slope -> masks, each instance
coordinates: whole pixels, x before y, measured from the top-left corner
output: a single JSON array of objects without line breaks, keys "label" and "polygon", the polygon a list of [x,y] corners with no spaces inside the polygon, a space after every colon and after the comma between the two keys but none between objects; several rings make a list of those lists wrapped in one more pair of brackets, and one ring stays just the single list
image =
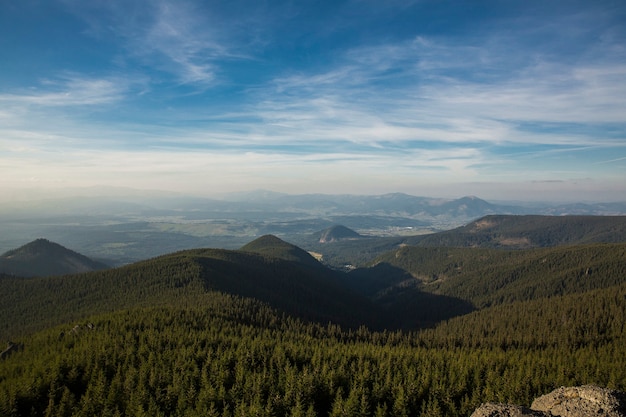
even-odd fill
[{"label": "slope", "polygon": [[[474,348],[494,348],[507,349],[511,348],[532,349],[559,348],[574,350],[582,346],[594,348],[624,343],[626,335],[626,282],[621,284],[584,292],[517,302],[485,308],[464,316],[454,318],[431,329],[421,332],[421,343],[430,347],[459,346]],[[626,378],[625,369],[620,369],[622,378]]]},{"label": "slope", "polygon": [[379,256],[405,245],[428,247],[473,247],[511,249],[524,249],[597,243],[617,243],[626,241],[626,216],[562,216],[516,215],[488,215],[459,228],[440,232],[410,236],[376,237],[370,236],[366,239],[337,240],[329,243],[319,243],[319,233],[308,239],[300,239],[297,243],[303,247],[321,254],[326,264],[339,269],[347,265],[361,267],[367,266]]},{"label": "slope", "polygon": [[[478,307],[585,291],[620,284],[626,280],[626,243],[573,246],[516,251],[480,248],[435,248],[406,246],[379,257],[373,267],[358,270],[346,276],[347,284],[370,296],[399,287],[414,287],[416,291],[424,291],[466,300]],[[382,277],[375,271],[385,265],[397,272]]]},{"label": "slope", "polygon": [[613,243],[626,241],[626,216],[547,216],[529,215],[523,216],[501,215],[489,215],[458,228],[421,238],[415,243],[421,246],[487,247],[520,248],[545,247],[597,243]]},{"label": "slope", "polygon": [[43,239],[38,239],[16,249],[7,252],[0,256],[0,273],[29,277],[34,276],[44,276],[61,275],[85,272],[106,269],[108,266],[64,247],[56,243]]},{"label": "slope", "polygon": [[296,246],[284,241],[273,235],[264,235],[247,244],[240,248],[240,251],[253,253],[299,263],[311,267],[318,268],[322,266],[321,264],[306,251]]},{"label": "slope", "polygon": [[115,269],[67,276],[28,278],[0,276],[0,335],[5,338],[28,333],[51,325],[78,319],[87,315],[133,307],[161,305],[197,305],[204,293],[216,291],[254,298],[267,303],[284,312],[306,319],[352,326],[363,324],[373,324],[377,316],[375,307],[365,298],[352,293],[338,285],[333,272],[318,264],[312,265],[249,252],[208,249],[199,249],[179,252]]},{"label": "slope", "polygon": [[483,401],[530,403],[531,399],[562,385],[596,384],[624,390],[626,386],[625,289],[623,285],[584,294],[520,303],[508,308],[490,308],[419,333],[373,333],[361,328],[355,332],[342,331],[335,326],[322,326],[282,317],[261,303],[214,293],[205,295],[202,307],[163,306],[128,310],[88,317],[23,338],[24,348],[0,363],[0,414],[8,417],[38,415],[90,416],[173,415],[198,416],[240,415],[352,415],[452,417],[468,416]]}]

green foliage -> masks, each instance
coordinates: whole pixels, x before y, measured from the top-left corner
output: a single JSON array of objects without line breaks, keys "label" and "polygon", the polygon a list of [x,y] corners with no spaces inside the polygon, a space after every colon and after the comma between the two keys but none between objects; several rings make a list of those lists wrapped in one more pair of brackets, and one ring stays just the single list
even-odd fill
[{"label": "green foliage", "polygon": [[325,323],[329,321],[356,327],[362,324],[373,324],[378,317],[375,306],[364,297],[356,295],[339,285],[333,272],[318,264],[314,266],[254,253],[213,249],[198,249],[175,253],[115,269],[68,276],[41,278],[22,278],[0,277],[0,337],[7,339],[64,322],[80,319],[92,314],[137,306],[149,306],[167,304],[196,306],[198,297],[208,291],[219,291],[259,299],[296,316]]},{"label": "green foliage", "polygon": [[[415,278],[421,284],[416,287],[421,291],[449,296],[472,302],[477,307],[586,291],[618,284],[626,280],[626,243],[614,244],[599,244],[584,246],[546,248],[521,251],[513,251],[479,248],[430,248],[406,246],[379,258],[378,263],[387,264]],[[367,270],[354,274],[351,285],[358,288],[361,284],[375,285],[374,290],[378,291],[398,284],[397,275],[387,274],[388,281],[371,282]]]},{"label": "green foliage", "polygon": [[[0,359],[0,415],[5,416],[343,416],[468,416],[481,402],[492,401],[529,405],[533,398],[562,385],[596,384],[626,391],[626,244],[595,245],[522,251],[483,249],[405,247],[393,253],[368,274],[348,274],[377,305],[338,287],[335,273],[276,256],[287,247],[271,239],[253,251],[200,250],[184,251],[113,270],[63,277],[20,279],[0,275],[0,326],[3,335],[24,347]],[[434,328],[417,331],[374,331],[362,325],[374,314],[390,323],[388,314],[397,315],[397,324],[411,320]],[[484,308],[455,318],[444,315],[463,306],[459,299],[469,300]]]},{"label": "green foliage", "polygon": [[302,240],[301,245],[306,248],[322,254],[324,262],[338,269],[348,264],[358,267],[365,267],[377,258],[404,245],[426,247],[456,247],[479,248],[522,249],[559,246],[586,245],[597,243],[618,243],[626,241],[626,216],[582,216],[490,215],[455,229],[435,233],[404,237],[372,237],[319,244],[319,236],[312,240]]},{"label": "green foliage", "polygon": [[82,255],[57,244],[44,239],[37,239],[19,248],[9,251],[0,256],[0,273],[10,274],[20,276],[47,276],[69,274],[88,271],[106,269],[108,266],[96,261],[90,259]]},{"label": "green foliage", "polygon": [[[347,331],[331,325],[308,324],[280,315],[258,302],[215,293],[204,294],[202,308],[156,307],[126,310],[89,318],[92,330],[80,321],[78,331],[69,331],[75,323],[40,332],[24,339],[25,349],[0,362],[0,414],[4,416],[47,415],[78,416],[94,415],[125,416],[147,415],[180,416],[233,415],[352,416],[466,416],[483,401],[504,401],[529,405],[534,397],[561,385],[593,383],[619,389],[626,388],[626,342],[623,330],[626,286],[593,292],[581,307],[581,295],[562,296],[545,304],[521,303],[500,321],[504,309],[488,310],[453,320],[433,330],[418,333]],[[535,315],[541,316],[521,330],[510,327]],[[516,340],[514,335],[543,326],[544,330]],[[572,323],[561,323],[563,313],[571,316]]]},{"label": "green foliage", "polygon": [[454,318],[430,330],[426,330],[420,333],[420,342],[430,347],[468,346],[477,348],[488,347],[537,349],[552,348],[575,349],[582,346],[597,347],[613,344],[622,339],[626,324],[626,282],[616,286],[563,296],[511,303],[480,310],[464,316]]},{"label": "green foliage", "polygon": [[577,245],[595,243],[616,243],[626,241],[626,216],[550,216],[528,215],[522,216],[500,215],[490,215],[455,229],[427,236],[419,240],[418,245],[423,246],[478,247],[522,248],[545,247],[551,247],[565,245]]},{"label": "green foliage", "polygon": [[302,249],[296,246],[286,242],[272,235],[265,235],[243,246],[240,250],[244,252],[251,252],[274,258],[295,262],[315,268],[320,268],[323,266],[308,253]]}]

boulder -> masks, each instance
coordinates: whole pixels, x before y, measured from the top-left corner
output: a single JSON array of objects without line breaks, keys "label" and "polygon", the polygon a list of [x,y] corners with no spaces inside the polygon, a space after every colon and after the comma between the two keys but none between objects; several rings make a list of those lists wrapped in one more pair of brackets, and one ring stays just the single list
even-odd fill
[{"label": "boulder", "polygon": [[521,406],[504,404],[494,403],[484,403],[472,413],[471,417],[550,417],[550,414],[539,411],[535,411]]},{"label": "boulder", "polygon": [[523,417],[527,416],[544,417],[626,417],[626,395],[621,392],[591,385],[576,387],[561,387],[534,400],[530,409],[516,405],[489,403],[482,404],[470,417]]},{"label": "boulder", "polygon": [[549,412],[551,416],[571,417],[601,416],[603,417],[622,417],[626,415],[626,402],[623,393],[608,389],[590,385],[576,387],[561,387],[548,394],[539,397],[532,403],[531,409]]}]

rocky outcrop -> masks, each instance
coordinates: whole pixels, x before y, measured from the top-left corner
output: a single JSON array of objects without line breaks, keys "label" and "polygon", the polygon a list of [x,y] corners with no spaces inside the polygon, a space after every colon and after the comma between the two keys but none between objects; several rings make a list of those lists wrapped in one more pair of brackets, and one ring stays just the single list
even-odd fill
[{"label": "rocky outcrop", "polygon": [[492,403],[484,403],[470,417],[523,417],[527,416],[546,417],[626,417],[626,394],[617,391],[590,385],[576,387],[561,387],[534,400],[530,409],[521,406]]},{"label": "rocky outcrop", "polygon": [[626,398],[623,393],[595,386],[584,386],[580,387],[562,387],[546,395],[537,398],[532,404],[531,408],[537,410],[548,412],[555,416],[581,417],[586,416],[621,417],[626,415]]},{"label": "rocky outcrop", "polygon": [[494,403],[485,403],[475,410],[471,417],[545,417],[549,415],[546,413],[529,409],[525,407],[513,405]]}]

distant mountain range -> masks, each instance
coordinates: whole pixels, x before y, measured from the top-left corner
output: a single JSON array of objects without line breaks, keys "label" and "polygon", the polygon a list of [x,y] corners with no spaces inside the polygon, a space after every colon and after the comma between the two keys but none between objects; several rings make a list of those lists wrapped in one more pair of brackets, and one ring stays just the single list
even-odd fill
[{"label": "distant mountain range", "polygon": [[100,197],[94,196],[81,196],[25,202],[13,202],[0,205],[0,218],[75,217],[81,216],[114,218],[137,217],[159,217],[174,216],[191,220],[218,218],[240,218],[243,214],[247,220],[269,219],[278,217],[284,221],[298,218],[316,216],[377,216],[407,218],[429,222],[437,218],[473,219],[491,214],[590,215],[617,215],[626,214],[626,202],[557,204],[553,203],[499,203],[489,202],[474,196],[467,196],[456,199],[449,199],[415,196],[402,193],[395,193],[380,195],[369,195],[285,194],[266,191],[258,191],[233,195],[218,199],[178,195],[152,196],[134,195]]},{"label": "distant mountain range", "polygon": [[[600,243],[616,243],[626,241],[626,216],[548,216],[526,215],[489,215],[457,228],[436,233],[408,236],[385,237],[365,236],[343,225],[335,225],[295,240],[297,245],[286,249],[284,241],[272,235],[265,235],[241,247],[242,251],[257,252],[270,257],[279,252],[283,258],[290,252],[290,261],[319,263],[305,251],[311,251],[320,255],[325,264],[341,269],[344,265],[363,266],[384,253],[405,245],[427,247],[474,247],[519,249]],[[106,264],[99,262],[45,239],[38,239],[17,249],[10,250],[0,257],[0,273],[24,276],[43,276],[71,274],[108,268]]]},{"label": "distant mountain range", "polygon": [[[626,216],[579,216],[499,215],[489,215],[470,222],[466,225],[446,231],[410,236],[377,237],[371,236],[358,236],[355,231],[339,226],[314,233],[298,241],[299,245],[322,255],[322,260],[331,267],[342,268],[348,266],[363,266],[385,253],[403,246],[436,247],[471,247],[513,249],[522,249],[598,243],[613,243],[626,242]],[[343,235],[349,234],[351,239],[323,239],[325,235],[334,230],[341,230]]]},{"label": "distant mountain range", "polygon": [[[235,249],[260,236],[271,234],[302,246],[312,234],[340,225],[349,228],[359,235],[371,237],[406,237],[454,229],[487,215],[626,215],[626,202],[587,204],[510,203],[492,202],[469,196],[456,199],[448,199],[414,196],[401,193],[378,195],[336,195],[314,194],[291,195],[264,191],[225,196],[221,199],[133,192],[129,191],[116,195],[112,189],[104,196],[97,196],[96,189],[82,195],[71,197],[25,202],[13,201],[0,204],[0,253],[15,247],[25,240],[43,236],[81,250],[85,255],[111,264],[120,265],[180,250],[201,247],[214,247]],[[339,238],[338,242],[348,242],[345,236]]]},{"label": "distant mountain range", "polygon": [[38,276],[67,275],[105,269],[109,267],[108,266],[64,247],[56,243],[43,239],[38,239],[25,245],[13,250],[7,252],[0,256],[0,273],[27,277]]},{"label": "distant mountain range", "polygon": [[412,241],[421,246],[488,247],[516,248],[549,247],[561,245],[572,245],[605,242],[610,243],[622,242],[626,241],[626,216],[583,216],[579,215],[565,216],[549,216],[527,215],[521,216],[489,215],[458,228],[417,238]]},{"label": "distant mountain range", "polygon": [[[321,212],[328,214],[367,214],[392,215],[400,217],[447,217],[476,218],[491,214],[508,214],[581,215],[611,215],[626,214],[626,202],[604,203],[571,203],[565,204],[543,203],[492,203],[475,196],[466,196],[456,199],[449,199],[415,196],[402,193],[393,193],[381,195],[337,195],[311,194],[295,195],[261,191],[257,192],[240,194],[231,197],[233,203],[258,207],[267,210],[274,210],[282,212],[296,211]],[[223,202],[228,205],[228,199]]]}]

